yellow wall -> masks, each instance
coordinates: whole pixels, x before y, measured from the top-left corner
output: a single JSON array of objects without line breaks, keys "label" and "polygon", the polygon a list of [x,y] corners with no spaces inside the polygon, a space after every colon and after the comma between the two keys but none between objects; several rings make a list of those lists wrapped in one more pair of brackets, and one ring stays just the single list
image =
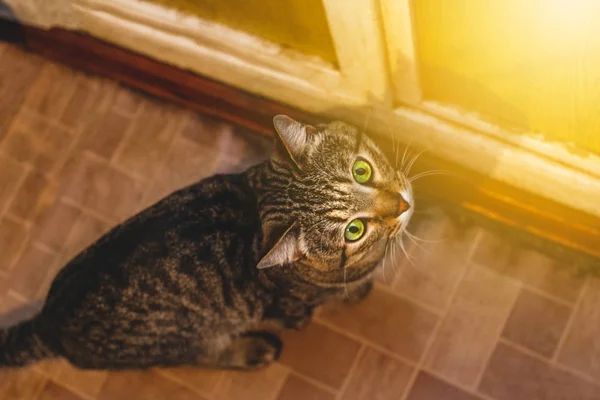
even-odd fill
[{"label": "yellow wall", "polygon": [[146,0],[180,9],[206,19],[212,20],[223,24],[270,40],[305,53],[318,56],[329,62],[336,63],[336,58],[323,5],[321,0],[175,0]]},{"label": "yellow wall", "polygon": [[507,126],[543,133],[548,138],[565,142],[574,142],[580,147],[600,154],[600,0],[414,0],[417,43],[421,80],[425,98],[450,103],[485,114],[494,122]]}]

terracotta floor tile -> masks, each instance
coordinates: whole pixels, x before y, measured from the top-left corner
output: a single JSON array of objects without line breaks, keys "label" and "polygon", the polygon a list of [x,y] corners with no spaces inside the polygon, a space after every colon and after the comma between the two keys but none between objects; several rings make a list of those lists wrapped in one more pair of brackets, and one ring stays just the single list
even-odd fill
[{"label": "terracotta floor tile", "polygon": [[0,326],[11,326],[34,316],[41,308],[41,304],[38,302],[32,302],[23,298],[11,291],[10,291],[0,296]]},{"label": "terracotta floor tile", "polygon": [[334,400],[335,396],[331,393],[310,383],[295,375],[290,375],[287,379],[276,400]]},{"label": "terracotta floor tile", "polygon": [[594,377],[600,380],[600,280],[596,278],[591,278],[574,316],[558,359],[562,363]]},{"label": "terracotta floor tile", "polygon": [[95,399],[99,394],[102,387],[107,378],[107,372],[103,371],[92,371],[79,369],[71,365],[67,362],[63,361],[58,368],[58,369],[53,378],[54,381],[71,390],[76,393],[83,394]]},{"label": "terracotta floor tile", "polygon": [[449,304],[451,296],[459,280],[464,274],[467,264],[467,258],[475,240],[476,228],[464,232],[461,227],[454,224],[446,217],[437,219],[428,223],[421,224],[415,234],[425,240],[436,242],[434,243],[421,242],[417,245],[413,244],[413,250],[410,255],[416,259],[411,263],[406,258],[402,264],[400,275],[396,284],[395,289],[407,296],[411,297],[422,303],[440,310],[446,309]]},{"label": "terracotta floor tile", "polygon": [[116,91],[116,95],[115,95],[112,109],[118,111],[123,114],[132,115],[138,112],[142,103],[144,102],[144,96],[140,93],[133,89],[128,88],[120,85],[117,85]]},{"label": "terracotta floor tile", "polygon": [[209,148],[221,147],[218,143],[226,137],[232,133],[232,126],[219,119],[210,116],[199,114],[193,114],[186,123],[182,133],[184,137],[189,139]]},{"label": "terracotta floor tile", "polygon": [[418,361],[423,353],[438,320],[438,316],[406,300],[399,298],[392,294],[376,288],[365,301],[358,305],[340,310],[327,308],[323,310],[322,317],[343,329],[363,337],[399,355],[414,361]]},{"label": "terracotta floor tile", "polygon": [[485,232],[474,255],[473,260],[478,263],[494,269],[502,273],[516,278],[547,293],[571,302],[576,300],[583,284],[583,279],[576,276],[576,271],[568,265],[563,265],[549,258],[538,252],[523,249],[489,232]]},{"label": "terracotta floor tile", "polygon": [[57,251],[61,251],[65,244],[68,236],[80,215],[80,210],[72,206],[56,200],[55,202],[44,214],[38,223],[35,228],[34,236],[35,240]]},{"label": "terracotta floor tile", "polygon": [[480,391],[498,400],[564,400],[568,399],[589,400],[600,398],[600,386],[588,382],[555,367],[545,362],[520,352],[504,344],[500,343],[493,354],[479,387]]},{"label": "terracotta floor tile", "polygon": [[151,177],[164,157],[165,151],[169,147],[184,114],[170,106],[156,101],[145,101],[142,113],[138,118],[125,139],[124,145],[115,156],[117,164],[130,172],[145,178]]},{"label": "terracotta floor tile", "polygon": [[[33,368],[37,371],[48,377],[51,381],[60,368],[62,363],[67,362],[62,359],[58,358],[48,359],[40,361],[33,365]],[[40,307],[42,304],[40,301]]]},{"label": "terracotta floor tile", "polygon": [[144,186],[138,181],[133,179],[100,160],[93,159],[87,155],[79,159],[73,176],[67,182],[63,194],[79,205],[89,208],[110,218],[121,220],[131,215],[141,202]]},{"label": "terracotta floor tile", "polygon": [[252,372],[227,372],[224,377],[222,384],[220,385],[214,398],[220,400],[269,400],[274,399],[286,380],[289,371],[284,367],[278,364],[274,364],[268,368]]},{"label": "terracotta floor tile", "polygon": [[4,137],[12,121],[13,116],[17,114],[23,103],[31,86],[38,76],[40,70],[46,61],[37,56],[23,51],[16,46],[10,45],[4,51],[2,62],[0,62],[0,142]]},{"label": "terracotta floor tile", "polygon": [[148,205],[152,204],[176,190],[212,175],[217,171],[219,158],[214,155],[220,150],[213,148],[207,148],[184,138],[176,137],[167,155],[164,163],[156,173],[152,181],[152,188],[147,200]]},{"label": "terracotta floor tile", "polygon": [[[81,128],[91,123],[97,123],[102,105],[102,100],[104,100],[105,94],[92,85],[88,80],[83,79],[75,83],[74,92],[63,113],[60,117],[60,122],[65,125],[71,128]],[[105,132],[108,134],[111,132]]]},{"label": "terracotta floor tile", "polygon": [[35,299],[41,296],[45,291],[44,285],[49,275],[53,273],[55,264],[57,260],[57,253],[49,252],[32,244],[27,247],[19,260],[11,272],[7,281],[10,289],[29,299]]},{"label": "terracotta floor tile", "polygon": [[367,347],[362,354],[352,374],[349,379],[349,384],[341,398],[343,400],[377,400],[400,399],[405,391],[413,373],[413,368],[378,351]]},{"label": "terracotta floor tile", "polygon": [[231,132],[224,132],[218,142],[217,141],[221,155],[219,161],[218,172],[234,173],[241,172],[252,166],[269,158],[274,144],[272,139],[249,131],[238,129],[232,129]]},{"label": "terracotta floor tile", "polygon": [[113,155],[119,144],[124,137],[128,129],[132,122],[132,118],[118,113],[114,111],[110,110],[104,113],[92,124],[88,124],[83,131],[78,144],[78,148],[82,150],[88,150],[106,159],[110,159]]},{"label": "terracotta floor tile", "polygon": [[519,292],[519,286],[513,281],[485,268],[473,267],[465,277],[458,290],[453,303],[433,342],[425,364],[428,368],[453,382],[468,386],[474,385],[494,347],[513,306]]},{"label": "terracotta floor tile", "polygon": [[282,334],[284,345],[280,362],[299,372],[334,388],[340,388],[360,348],[359,343],[318,323],[312,323],[302,331],[289,330]]},{"label": "terracotta floor tile", "polygon": [[27,113],[19,117],[19,122],[11,130],[2,143],[2,148],[5,154],[7,154],[18,161],[29,163],[37,170],[47,175],[51,175],[57,172],[64,161],[70,150],[70,146],[74,138],[71,134],[60,128],[48,124],[34,117]]},{"label": "terracotta floor tile", "polygon": [[75,87],[75,82],[78,75],[72,69],[50,62],[46,62],[38,77],[29,91],[24,105],[30,110],[53,118],[57,118],[62,115],[71,97]]},{"label": "terracotta floor tile", "polygon": [[108,375],[99,395],[97,400],[131,400],[135,399],[152,400],[203,400],[203,398],[189,389],[154,372],[115,372]]},{"label": "terracotta floor tile", "polygon": [[68,261],[94,242],[110,229],[110,227],[107,223],[85,213],[82,212],[70,231],[63,248],[63,261]]},{"label": "terracotta floor tile", "polygon": [[26,220],[35,217],[36,214],[41,213],[43,207],[47,201],[44,195],[44,191],[51,186],[51,181],[43,174],[33,169],[28,171],[27,175],[13,200],[10,205],[9,212],[13,215]]},{"label": "terracotta floor tile", "polygon": [[156,371],[160,374],[183,384],[189,388],[201,394],[212,395],[223,377],[224,372],[210,369],[205,369],[190,367],[179,367],[181,368],[162,369]]},{"label": "terracotta floor tile", "polygon": [[3,249],[0,253],[0,270],[8,271],[16,260],[20,253],[28,234],[25,226],[12,220],[10,220],[5,217],[0,220],[0,249]]},{"label": "terracotta floor tile", "polygon": [[406,400],[477,400],[481,398],[449,384],[425,372],[421,371],[418,375]]},{"label": "terracotta floor tile", "polygon": [[74,393],[68,389],[53,382],[48,381],[45,386],[40,396],[37,400],[83,400],[80,396]]},{"label": "terracotta floor tile", "polygon": [[46,381],[45,377],[31,368],[15,369],[0,369],[0,399],[6,399],[25,400],[36,399],[37,395],[42,391]]},{"label": "terracotta floor tile", "polygon": [[22,164],[0,153],[0,172],[0,212],[6,208],[9,204],[9,203],[17,192],[23,180],[27,173],[26,167]]},{"label": "terracotta floor tile", "polygon": [[552,357],[566,326],[568,320],[572,312],[572,308],[536,294],[530,291],[523,289],[520,294],[504,329],[502,336],[507,339],[526,347],[546,357]]}]

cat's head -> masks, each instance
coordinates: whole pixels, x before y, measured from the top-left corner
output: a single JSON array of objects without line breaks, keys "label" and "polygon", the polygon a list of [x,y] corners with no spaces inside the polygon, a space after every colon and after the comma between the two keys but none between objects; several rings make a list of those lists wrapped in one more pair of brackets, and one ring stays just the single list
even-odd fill
[{"label": "cat's head", "polygon": [[271,193],[264,199],[266,212],[263,224],[276,226],[280,221],[285,221],[285,230],[280,230],[273,246],[259,262],[258,267],[264,268],[293,263],[306,266],[315,271],[328,276],[330,280],[337,280],[343,271],[347,281],[359,278],[372,271],[375,264],[383,258],[388,241],[396,238],[406,228],[414,208],[413,192],[409,181],[390,161],[368,136],[354,127],[342,122],[333,122],[326,125],[311,126],[299,123],[286,116],[280,115],[273,118],[276,131],[276,149],[269,164]]}]

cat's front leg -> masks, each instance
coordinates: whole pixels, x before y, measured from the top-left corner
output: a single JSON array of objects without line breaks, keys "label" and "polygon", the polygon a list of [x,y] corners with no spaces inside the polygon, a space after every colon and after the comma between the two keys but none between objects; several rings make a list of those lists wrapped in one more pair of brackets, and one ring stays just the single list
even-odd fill
[{"label": "cat's front leg", "polygon": [[347,293],[344,293],[344,297],[343,299],[344,303],[348,304],[353,305],[357,304],[364,300],[371,292],[374,286],[374,280],[371,278],[350,289]]},{"label": "cat's front leg", "polygon": [[300,330],[310,323],[313,315],[313,307],[306,305],[300,301],[295,299],[279,299],[276,303],[272,304],[266,311],[264,315],[264,322],[268,324],[274,324],[281,329],[293,329]]}]

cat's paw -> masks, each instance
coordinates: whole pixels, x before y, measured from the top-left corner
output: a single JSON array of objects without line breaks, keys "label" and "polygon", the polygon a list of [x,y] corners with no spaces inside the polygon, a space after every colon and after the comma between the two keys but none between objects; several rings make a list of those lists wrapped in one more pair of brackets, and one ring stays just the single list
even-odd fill
[{"label": "cat's paw", "polygon": [[287,317],[284,322],[284,327],[287,329],[303,330],[311,321],[312,319],[312,311],[307,315],[300,316],[294,317]]},{"label": "cat's paw", "polygon": [[282,347],[282,343],[280,339],[277,335],[269,333],[264,333],[259,336],[253,338],[251,346],[248,349],[246,356],[246,364],[248,368],[260,368],[268,366],[279,358]]},{"label": "cat's paw", "polygon": [[269,332],[250,332],[237,339],[235,345],[235,354],[233,358],[232,367],[243,369],[257,369],[265,367],[269,365],[278,359],[280,355],[282,347],[282,342],[278,336]]}]

